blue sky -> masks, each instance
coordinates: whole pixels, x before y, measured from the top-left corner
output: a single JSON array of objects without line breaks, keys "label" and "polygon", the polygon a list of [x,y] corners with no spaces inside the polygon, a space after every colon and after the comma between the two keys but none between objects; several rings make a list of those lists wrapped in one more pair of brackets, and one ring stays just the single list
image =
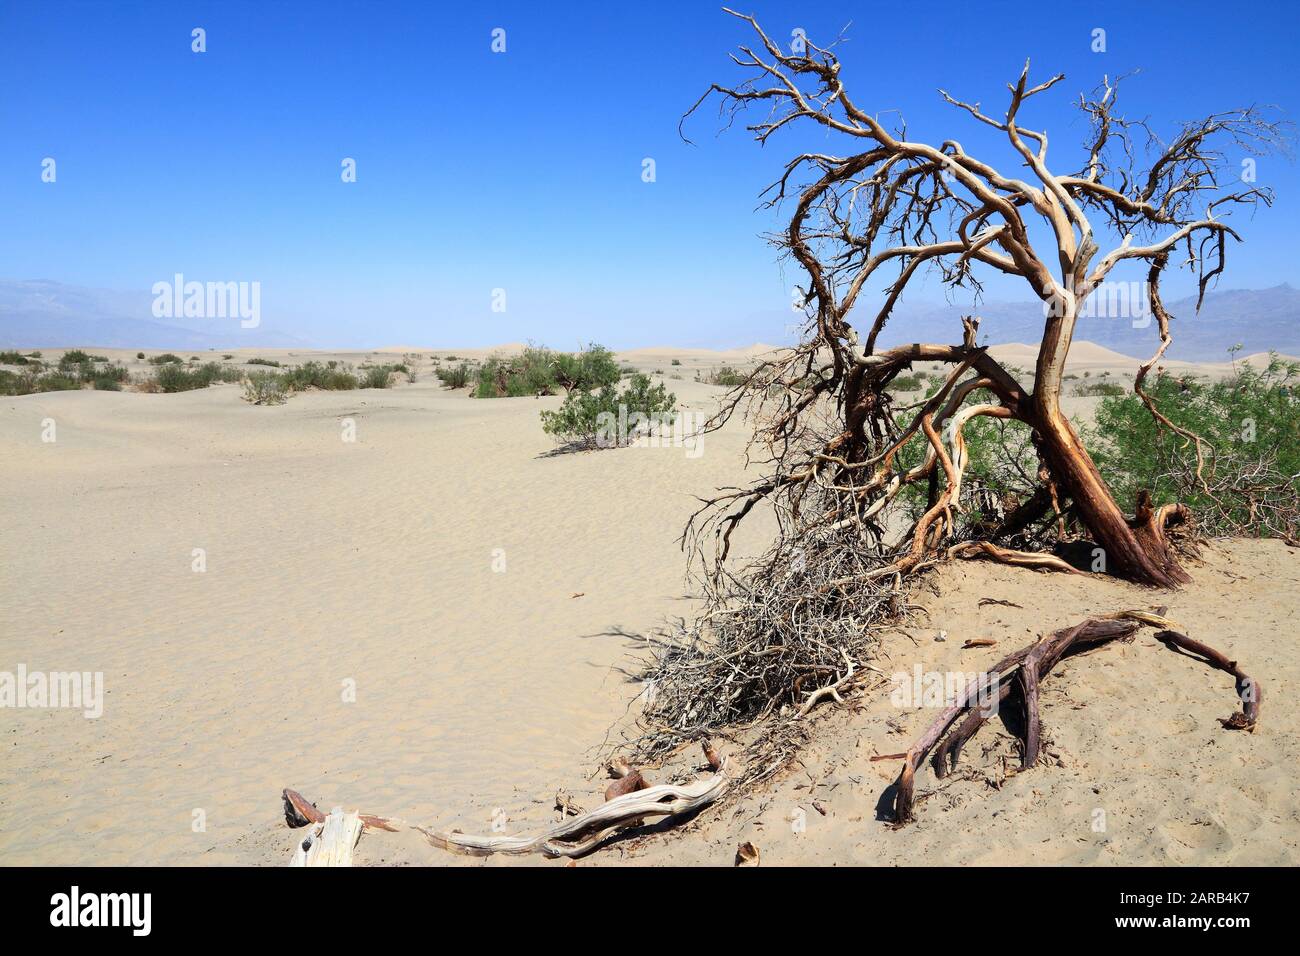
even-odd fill
[{"label": "blue sky", "polygon": [[[661,344],[726,346],[783,338],[794,275],[758,236],[779,223],[756,199],[790,155],[825,144],[819,130],[793,128],[759,149],[738,126],[719,136],[715,110],[701,111],[687,125],[693,147],[677,137],[678,118],[710,82],[740,79],[726,54],[751,36],[716,3],[591,4],[493,3],[82,3],[3,0],[0,26],[0,277],[142,291],[180,271],[187,279],[261,282],[263,326],[332,346],[424,345],[467,346],[530,339],[565,348],[593,338],[615,347]],[[861,106],[906,115],[912,138],[954,138],[1013,167],[1000,144],[938,98],[936,87],[1001,110],[1007,83],[1030,56],[1036,77],[1064,71],[1067,81],[1033,103],[1027,123],[1049,128],[1058,167],[1073,166],[1086,127],[1069,103],[1102,78],[1141,69],[1123,88],[1127,114],[1148,116],[1164,131],[1177,121],[1253,102],[1297,109],[1294,42],[1300,19],[1290,5],[1154,4],[1077,4],[1053,15],[1002,3],[889,6],[852,2],[764,2],[747,5],[777,38],[798,27],[822,41],[853,20],[841,52],[847,83]],[[1243,225],[1249,243],[1234,251],[1223,288],[1300,284],[1292,225],[1300,208],[1300,173],[1293,162],[1274,156],[1259,161],[1259,182],[1278,191],[1278,203]],[[1025,301],[1028,291],[993,282],[988,297]],[[339,180],[343,157],[357,160],[357,183]],[[192,28],[207,30],[207,53],[191,52]],[[57,161],[57,183],[40,182],[44,157]],[[507,53],[491,52],[491,30],[506,30]],[[1089,49],[1096,27],[1107,30],[1106,53]],[[491,311],[494,288],[506,289],[507,312]],[[656,160],[656,182],[640,178],[645,156]],[[917,300],[938,301],[942,292],[927,284]]]}]

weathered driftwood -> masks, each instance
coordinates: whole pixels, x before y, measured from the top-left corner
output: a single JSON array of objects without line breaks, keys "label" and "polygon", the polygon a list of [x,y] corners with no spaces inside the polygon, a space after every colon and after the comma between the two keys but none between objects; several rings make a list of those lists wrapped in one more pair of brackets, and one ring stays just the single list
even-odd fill
[{"label": "weathered driftwood", "polygon": [[1220,723],[1227,729],[1242,729],[1252,732],[1257,722],[1262,698],[1262,691],[1257,682],[1240,669],[1236,661],[1229,660],[1224,654],[1179,632],[1172,630],[1163,630],[1156,634],[1156,638],[1168,646],[1172,645],[1203,658],[1208,663],[1231,674],[1236,680],[1236,690],[1243,706],[1242,712],[1234,713],[1227,718],[1220,718]]},{"label": "weathered driftwood", "polygon": [[[498,853],[517,855],[539,853],[553,857],[579,857],[596,848],[616,830],[635,826],[652,817],[668,818],[698,811],[721,797],[741,773],[735,758],[722,758],[708,741],[703,742],[704,755],[715,773],[685,785],[650,785],[640,770],[618,759],[610,765],[610,775],[616,778],[606,791],[606,802],[596,810],[567,818],[544,832],[531,837],[513,836],[474,836],[455,831],[436,831],[399,820],[352,812],[358,822],[357,837],[363,830],[380,829],[394,832],[404,825],[420,831],[432,845],[454,852],[482,856]],[[285,788],[282,793],[286,823],[293,828],[312,826],[311,834],[295,854],[295,865],[350,865],[351,842],[346,863],[296,863],[299,855],[309,856],[323,827],[330,819],[295,790]]]},{"label": "weathered driftwood", "polygon": [[[1024,735],[1022,743],[1021,769],[1029,769],[1037,761],[1042,740],[1038,692],[1041,682],[1067,653],[1117,640],[1131,640],[1140,623],[1166,628],[1155,635],[1163,642],[1202,657],[1206,662],[1235,676],[1244,710],[1220,721],[1226,728],[1253,730],[1258,718],[1261,692],[1257,683],[1223,654],[1170,628],[1161,608],[1159,612],[1128,611],[1089,620],[1057,632],[1002,659],[957,701],[938,716],[905,754],[877,758],[903,757],[904,765],[897,780],[894,804],[895,825],[902,825],[913,819],[915,771],[933,749],[933,768],[937,777],[943,778],[955,768],[963,746],[996,711],[990,699],[995,695],[999,704],[1018,690],[1023,707]],[[954,727],[956,720],[965,712],[965,718]]]},{"label": "weathered driftwood", "polygon": [[322,821],[311,823],[309,831],[296,847],[289,865],[293,867],[351,867],[353,850],[360,837],[363,826],[359,814],[355,811],[345,813],[341,808],[334,808]]}]

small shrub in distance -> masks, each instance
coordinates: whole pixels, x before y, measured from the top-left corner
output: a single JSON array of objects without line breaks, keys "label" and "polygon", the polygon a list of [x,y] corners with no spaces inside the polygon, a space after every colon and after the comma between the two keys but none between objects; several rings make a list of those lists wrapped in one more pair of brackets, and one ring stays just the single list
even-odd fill
[{"label": "small shrub in distance", "polygon": [[283,380],[287,388],[299,391],[309,388],[316,388],[326,390],[352,390],[359,387],[357,376],[347,369],[339,369],[336,362],[325,364],[310,360],[297,368],[286,370],[283,374]]},{"label": "small shrub in distance", "polygon": [[278,368],[281,367],[281,363],[275,360],[271,360],[258,357],[249,359],[246,364],[251,365],[258,365]]},{"label": "small shrub in distance", "polygon": [[162,354],[148,358],[150,364],[157,366],[168,364],[181,364],[183,359],[172,353],[162,353]]},{"label": "small shrub in distance", "polygon": [[895,377],[890,384],[891,389],[897,391],[917,391],[922,390],[925,386],[925,382],[921,375],[917,374],[903,374]]},{"label": "small shrub in distance", "polygon": [[60,358],[58,365],[60,370],[67,371],[76,369],[78,367],[92,364],[92,357],[83,350],[75,349],[67,352]]},{"label": "small shrub in distance", "polygon": [[470,382],[472,374],[472,369],[468,362],[461,362],[458,366],[440,367],[436,370],[436,375],[444,387],[454,389],[466,387]]},{"label": "small shrub in distance", "polygon": [[696,381],[721,386],[727,388],[734,388],[744,383],[748,377],[745,373],[726,365],[723,365],[706,373],[696,372]]},{"label": "small shrub in distance", "polygon": [[387,365],[373,366],[363,369],[359,381],[360,388],[377,388],[386,389],[391,386],[391,378],[393,371],[391,367]]},{"label": "small shrub in distance", "polygon": [[[654,384],[647,375],[638,373],[633,375],[622,394],[616,384],[608,384],[595,391],[571,391],[558,411],[542,410],[541,417],[543,431],[560,441],[590,448],[626,445],[635,440],[643,430],[673,424],[676,399],[662,383]],[[629,425],[628,433],[620,431],[623,425]],[[643,429],[636,428],[638,416]]]},{"label": "small shrub in distance", "polygon": [[1079,384],[1074,389],[1073,395],[1081,397],[1091,397],[1095,396],[1110,397],[1117,397],[1125,395],[1129,390],[1116,383],[1098,382]]},{"label": "small shrub in distance", "polygon": [[282,376],[272,371],[252,371],[243,380],[243,398],[254,405],[282,405],[287,399],[288,389]]}]

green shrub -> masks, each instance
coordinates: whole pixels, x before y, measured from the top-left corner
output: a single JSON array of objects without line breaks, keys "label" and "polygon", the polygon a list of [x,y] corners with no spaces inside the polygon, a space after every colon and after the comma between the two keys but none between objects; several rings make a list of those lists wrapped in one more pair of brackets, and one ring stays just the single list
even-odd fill
[{"label": "green shrub", "polygon": [[88,382],[95,390],[105,390],[120,391],[122,384],[129,380],[129,374],[126,368],[120,365],[109,364],[99,367],[94,367],[85,369],[81,376],[82,382]]},{"label": "green shrub", "polygon": [[243,398],[254,405],[281,405],[287,400],[288,388],[283,376],[274,372],[266,371],[252,371],[243,380]]},{"label": "green shrub", "polygon": [[141,360],[145,359],[145,353],[141,351],[136,354],[137,360]]},{"label": "green shrub", "polygon": [[174,363],[167,363],[160,366],[154,377],[154,381],[160,391],[167,393],[174,393],[206,387],[209,383],[200,379],[182,366]]},{"label": "green shrub", "polygon": [[480,398],[515,397],[552,394],[556,385],[554,354],[547,348],[529,345],[519,356],[507,358],[496,356],[491,357],[478,368],[475,395]]},{"label": "green shrub", "polygon": [[1117,383],[1099,382],[1078,384],[1074,389],[1073,394],[1080,397],[1093,397],[1097,396],[1108,397],[1118,397],[1126,394],[1130,391]]},{"label": "green shrub", "polygon": [[216,362],[211,362],[190,369],[170,362],[161,366],[155,374],[154,382],[161,392],[172,393],[205,388],[218,381],[227,382],[240,382],[241,376],[237,369],[223,366]]},{"label": "green shrub", "polygon": [[286,370],[283,375],[283,380],[287,388],[299,391],[309,388],[316,388],[326,390],[353,390],[359,387],[358,377],[348,369],[339,369],[336,362],[325,364],[314,361],[310,361],[296,368]]},{"label": "green shrub", "polygon": [[258,357],[249,359],[246,364],[251,365],[258,365],[278,368],[281,367],[281,363],[275,360],[271,360]]},{"label": "green shrub", "polygon": [[0,370],[0,395],[13,396],[30,394],[31,390],[29,385],[30,376],[17,374],[6,370]]},{"label": "green shrub", "polygon": [[896,391],[917,391],[922,390],[925,386],[925,380],[922,375],[918,374],[901,374],[897,376],[891,381],[890,386],[891,390]]},{"label": "green shrub", "polygon": [[1211,536],[1231,534],[1274,535],[1288,534],[1287,525],[1294,521],[1300,486],[1300,363],[1287,362],[1273,354],[1264,370],[1243,364],[1229,377],[1212,382],[1163,374],[1143,385],[1161,413],[1178,426],[1201,436],[1213,449],[1213,456],[1206,450],[1201,479],[1196,478],[1196,443],[1159,426],[1136,394],[1105,398],[1098,408],[1095,427],[1085,436],[1095,461],[1120,504],[1131,509],[1141,489],[1150,489],[1155,505],[1180,502],[1189,506],[1201,531]]},{"label": "green shrub", "polygon": [[721,386],[727,388],[734,388],[744,383],[748,376],[744,373],[725,364],[715,369],[711,369],[707,372],[696,372],[696,382]]},{"label": "green shrub", "polygon": [[620,375],[618,365],[610,351],[599,344],[591,343],[586,349],[574,354],[556,352],[551,359],[554,382],[569,392],[576,390],[588,391],[618,382]]},{"label": "green shrub", "polygon": [[174,363],[181,364],[183,360],[178,356],[170,352],[150,357],[148,360],[150,364],[157,366]]},{"label": "green shrub", "polygon": [[78,375],[63,371],[53,371],[42,374],[29,366],[23,373],[14,373],[0,370],[0,394],[17,396],[43,392],[80,389],[82,385],[81,379]]},{"label": "green shrub", "polygon": [[59,369],[66,372],[71,371],[80,367],[92,364],[93,360],[89,354],[82,350],[74,349],[63,354],[59,361],[58,365]]},{"label": "green shrub", "polygon": [[391,366],[382,365],[380,366],[373,366],[363,369],[359,381],[360,388],[377,388],[386,389],[390,387],[393,370]]},{"label": "green shrub", "polygon": [[434,372],[444,387],[454,389],[466,387],[470,382],[473,371],[468,362],[461,362],[459,366],[449,367],[440,367]]},{"label": "green shrub", "polygon": [[671,360],[671,365],[676,366],[682,365],[681,360],[675,358]]},{"label": "green shrub", "polygon": [[15,351],[0,351],[0,364],[5,364],[23,366],[29,364],[28,358]]},{"label": "green shrub", "polygon": [[615,447],[632,443],[642,431],[671,425],[675,417],[676,396],[667,392],[664,385],[652,383],[648,376],[635,374],[623,392],[619,392],[616,384],[607,384],[595,391],[570,391],[559,411],[543,410],[541,416],[543,431],[560,441],[589,447]]},{"label": "green shrub", "polygon": [[77,377],[58,372],[52,372],[41,376],[35,380],[36,386],[35,391],[40,392],[81,389],[81,383]]}]

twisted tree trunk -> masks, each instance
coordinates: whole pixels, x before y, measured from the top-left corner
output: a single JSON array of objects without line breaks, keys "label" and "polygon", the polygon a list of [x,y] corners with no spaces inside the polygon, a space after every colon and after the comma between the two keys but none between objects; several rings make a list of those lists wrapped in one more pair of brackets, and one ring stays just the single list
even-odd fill
[{"label": "twisted tree trunk", "polygon": [[1181,566],[1164,533],[1165,520],[1186,518],[1185,508],[1152,512],[1147,495],[1138,502],[1133,523],[1127,520],[1072,425],[1059,408],[1061,382],[1077,316],[1077,305],[1071,295],[1056,299],[1048,317],[1036,367],[1036,383],[1030,403],[1030,420],[1039,439],[1037,446],[1062,497],[1070,497],[1080,518],[1103,551],[1105,564],[1103,569],[1136,583],[1171,589],[1190,582],[1191,578]]}]

